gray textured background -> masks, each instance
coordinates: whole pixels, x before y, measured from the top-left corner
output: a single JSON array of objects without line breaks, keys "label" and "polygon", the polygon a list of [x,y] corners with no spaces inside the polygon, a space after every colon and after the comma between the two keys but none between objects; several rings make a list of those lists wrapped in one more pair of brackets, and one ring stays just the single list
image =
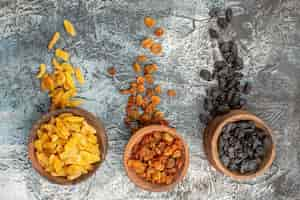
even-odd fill
[{"label": "gray textured background", "polygon": [[[87,200],[187,199],[214,200],[300,200],[300,130],[299,115],[300,57],[300,0],[235,0],[231,1],[205,0],[120,0],[116,1],[76,0],[0,0],[0,162],[0,200],[56,200],[60,199]],[[225,34],[235,37],[246,65],[244,72],[246,76],[256,86],[249,98],[249,109],[267,121],[274,130],[277,147],[276,161],[267,173],[255,180],[239,183],[231,180],[212,169],[205,158],[202,146],[202,133],[204,125],[199,122],[198,116],[201,111],[205,88],[209,87],[208,83],[199,79],[199,71],[204,68],[212,69],[214,51],[211,46],[207,33],[209,23],[207,13],[212,4],[223,6],[233,6],[235,18],[232,32]],[[83,107],[100,117],[105,123],[109,140],[109,149],[106,161],[92,178],[81,184],[74,186],[60,186],[52,184],[42,178],[31,168],[26,149],[28,133],[32,123],[36,120],[47,110],[49,101],[47,95],[39,91],[39,82],[35,77],[39,64],[43,62],[49,63],[51,57],[46,48],[49,39],[54,31],[63,31],[62,21],[65,17],[73,21],[79,33],[75,39],[60,41],[60,47],[66,46],[72,54],[72,62],[83,68],[87,81],[78,94],[87,100]],[[189,172],[185,180],[169,193],[149,193],[136,188],[126,177],[121,161],[123,149],[130,135],[123,125],[124,108],[126,103],[126,97],[118,94],[118,88],[123,86],[134,77],[130,66],[135,56],[144,51],[139,46],[139,40],[151,33],[143,26],[143,18],[146,14],[158,18],[158,23],[167,29],[167,34],[162,40],[165,49],[163,57],[153,57],[152,60],[158,63],[160,67],[156,77],[164,89],[175,88],[179,95],[175,98],[164,97],[161,107],[169,120],[182,134],[190,147],[191,155]],[[106,68],[115,65],[119,73],[114,80],[106,75]]]}]

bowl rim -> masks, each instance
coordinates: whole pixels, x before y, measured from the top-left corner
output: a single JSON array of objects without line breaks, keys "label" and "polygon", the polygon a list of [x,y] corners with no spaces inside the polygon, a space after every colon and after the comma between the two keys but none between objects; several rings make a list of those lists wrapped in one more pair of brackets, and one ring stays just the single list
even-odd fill
[{"label": "bowl rim", "polygon": [[[224,117],[222,121],[215,127],[211,142],[212,156],[212,157],[220,171],[221,171],[226,175],[238,180],[245,180],[253,178],[258,176],[265,172],[272,164],[275,158],[275,145],[273,137],[272,129],[261,119],[253,114],[249,112],[241,110],[235,110],[228,113],[229,114],[222,116]],[[264,130],[266,134],[270,137],[271,143],[272,143],[268,154],[260,168],[256,171],[252,173],[241,174],[233,171],[230,171],[228,168],[224,166],[220,159],[218,149],[218,142],[219,138],[221,135],[223,127],[229,123],[233,122],[242,121],[247,121],[247,120],[255,122],[256,126]]]},{"label": "bowl rim", "polygon": [[[163,125],[150,125],[140,129],[133,135],[132,135],[125,148],[123,156],[123,164],[127,175],[132,182],[137,186],[145,190],[153,192],[161,192],[168,191],[172,189],[184,178],[187,173],[189,166],[189,149],[182,136],[177,132],[175,128],[171,128]],[[150,134],[155,131],[162,131],[167,132],[178,138],[182,141],[184,148],[184,164],[181,170],[177,175],[175,181],[168,185],[156,184],[151,183],[137,176],[135,172],[130,168],[128,166],[127,162],[131,155],[131,152],[134,145],[141,141],[144,136],[148,134]]]},{"label": "bowl rim", "polygon": [[[76,184],[85,180],[93,175],[104,161],[107,153],[108,145],[106,131],[101,120],[97,117],[91,113],[81,108],[65,108],[63,109],[59,109],[45,113],[35,122],[33,124],[29,134],[28,143],[28,156],[32,166],[40,175],[48,180],[53,183],[63,185],[71,185]],[[71,113],[75,115],[84,117],[89,124],[93,124],[97,131],[96,135],[99,141],[100,140],[99,144],[99,148],[101,151],[101,161],[93,164],[93,169],[86,174],[84,174],[73,180],[69,180],[63,177],[56,177],[45,171],[43,167],[40,164],[36,156],[34,145],[34,141],[36,140],[37,136],[37,129],[44,123],[50,120],[51,117],[59,115],[63,113]]]}]

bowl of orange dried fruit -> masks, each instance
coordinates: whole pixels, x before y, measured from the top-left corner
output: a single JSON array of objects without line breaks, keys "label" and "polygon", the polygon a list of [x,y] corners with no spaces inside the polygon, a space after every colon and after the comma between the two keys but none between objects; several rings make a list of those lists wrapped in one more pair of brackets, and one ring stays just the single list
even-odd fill
[{"label": "bowl of orange dried fruit", "polygon": [[187,146],[182,137],[177,133],[175,129],[162,125],[151,125],[140,129],[136,132],[134,134],[129,141],[125,149],[123,160],[125,169],[130,180],[139,187],[149,191],[156,192],[168,191],[183,179],[187,172],[189,164],[189,151]]},{"label": "bowl of orange dried fruit", "polygon": [[107,137],[102,122],[92,114],[80,108],[66,108],[64,109],[56,110],[43,115],[33,126],[30,133],[28,147],[29,155],[33,168],[41,175],[54,183],[66,185],[80,182],[91,176],[97,169],[104,160],[107,150]]}]

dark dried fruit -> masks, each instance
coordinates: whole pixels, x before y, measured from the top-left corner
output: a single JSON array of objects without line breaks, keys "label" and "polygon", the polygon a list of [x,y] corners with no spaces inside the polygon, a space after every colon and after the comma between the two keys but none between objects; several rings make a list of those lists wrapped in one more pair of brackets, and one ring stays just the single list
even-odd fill
[{"label": "dark dried fruit", "polygon": [[223,17],[218,17],[217,22],[218,26],[222,29],[226,29],[228,25],[228,24],[225,18]]},{"label": "dark dried fruit", "polygon": [[218,39],[219,38],[219,34],[218,33],[215,29],[209,28],[209,31],[208,29],[210,37],[214,39]]},{"label": "dark dried fruit", "polygon": [[208,13],[211,18],[218,17],[221,11],[221,9],[217,7],[213,7],[215,8],[210,9],[209,13]]},{"label": "dark dried fruit", "polygon": [[227,8],[225,11],[225,17],[227,22],[230,23],[232,20],[233,16],[233,12],[231,8]]},{"label": "dark dried fruit", "polygon": [[205,69],[204,69],[200,71],[200,76],[203,80],[210,81],[212,76],[210,71],[209,71]]}]

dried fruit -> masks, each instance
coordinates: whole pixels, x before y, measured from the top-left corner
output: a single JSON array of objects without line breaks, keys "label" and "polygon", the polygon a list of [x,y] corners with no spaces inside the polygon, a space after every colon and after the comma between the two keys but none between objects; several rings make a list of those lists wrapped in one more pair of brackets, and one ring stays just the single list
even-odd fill
[{"label": "dried fruit", "polygon": [[141,63],[145,62],[149,59],[144,55],[140,55],[136,58],[136,62]]},{"label": "dried fruit", "polygon": [[157,37],[161,37],[164,33],[164,29],[160,27],[158,28],[154,31],[154,33]]},{"label": "dried fruit", "polygon": [[56,48],[55,55],[55,56],[62,59],[63,60],[67,62],[69,59],[69,53],[59,48],[57,50]]},{"label": "dried fruit", "polygon": [[107,69],[108,74],[112,76],[115,76],[116,75],[116,71],[115,67],[111,67]]},{"label": "dried fruit", "polygon": [[153,78],[151,74],[146,74],[145,77],[146,82],[149,84],[153,84],[154,82]]},{"label": "dried fruit", "polygon": [[141,46],[144,48],[150,49],[154,43],[154,42],[151,38],[147,38],[145,39],[141,42]]},{"label": "dried fruit", "polygon": [[150,48],[151,52],[154,54],[158,55],[162,53],[162,48],[161,44],[157,43],[153,43],[151,47]]},{"label": "dried fruit", "polygon": [[52,37],[48,44],[48,50],[51,50],[57,42],[58,41],[60,37],[60,33],[59,32],[55,32]]},{"label": "dried fruit", "polygon": [[149,17],[145,17],[144,19],[144,23],[148,28],[152,28],[156,23],[156,22],[153,18]]},{"label": "dried fruit", "polygon": [[79,69],[78,67],[74,69],[76,78],[80,84],[84,84],[85,80],[84,81],[84,76],[83,76],[81,71],[80,68]]},{"label": "dried fruit", "polygon": [[40,70],[36,77],[38,78],[42,78],[46,72],[46,65],[44,64],[40,64],[40,69],[38,70]]},{"label": "dried fruit", "polygon": [[136,62],[134,63],[133,64],[133,70],[137,73],[141,72],[141,66]]},{"label": "dried fruit", "polygon": [[167,95],[171,97],[177,96],[176,95],[176,91],[174,89],[170,89],[167,91]]},{"label": "dried fruit", "polygon": [[175,177],[178,171],[182,170],[183,164],[183,154],[184,154],[182,141],[169,133],[156,131],[148,134],[144,136],[140,142],[134,145],[131,156],[127,163],[129,167],[133,169],[138,176],[144,179],[149,182],[156,184],[171,184]]},{"label": "dried fruit", "polygon": [[73,37],[76,36],[76,31],[72,23],[68,20],[64,20],[64,27],[66,31],[69,35]]},{"label": "dried fruit", "polygon": [[86,121],[83,117],[73,115],[72,113],[63,113],[53,118],[48,122],[45,123],[40,126],[37,132],[38,137],[34,142],[35,151],[38,161],[45,170],[53,176],[58,176],[65,177],[69,180],[72,180],[82,175],[87,173],[93,169],[92,163],[93,164],[101,160],[98,139],[96,135],[96,130],[90,125]]}]

